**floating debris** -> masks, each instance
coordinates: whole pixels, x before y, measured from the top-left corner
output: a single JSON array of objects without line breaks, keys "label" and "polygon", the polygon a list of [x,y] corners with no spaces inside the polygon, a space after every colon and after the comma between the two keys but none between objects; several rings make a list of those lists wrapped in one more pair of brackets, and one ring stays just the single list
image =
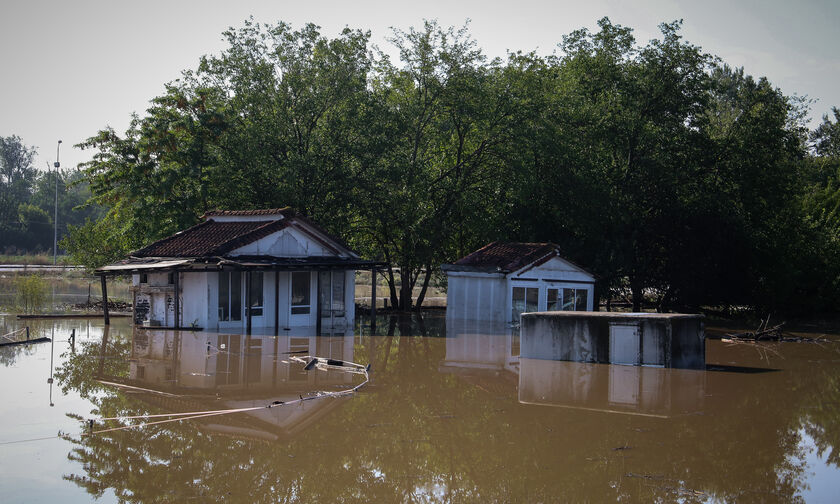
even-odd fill
[{"label": "floating debris", "polygon": [[[336,392],[328,391],[320,391],[305,397],[301,394],[298,399],[283,401],[276,400],[263,406],[228,409],[142,415],[109,417],[97,419],[101,422],[123,420],[145,420],[161,418],[160,420],[94,430],[96,419],[88,419],[88,432],[82,435],[87,436],[115,431],[201,418],[266,409],[297,404],[317,399],[342,397],[352,395],[368,383],[369,379],[370,364],[364,365],[352,362],[313,356],[290,356],[290,360],[305,364],[305,370],[316,369],[322,371],[340,371],[364,376],[364,381],[354,387]],[[121,386],[123,385],[114,383],[113,385]]]}]

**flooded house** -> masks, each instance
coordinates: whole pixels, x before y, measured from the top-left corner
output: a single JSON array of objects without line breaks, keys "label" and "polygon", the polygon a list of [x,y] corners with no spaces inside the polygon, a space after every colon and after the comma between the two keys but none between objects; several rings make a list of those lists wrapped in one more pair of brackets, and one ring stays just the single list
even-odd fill
[{"label": "flooded house", "polygon": [[593,307],[595,276],[581,267],[562,257],[558,246],[551,243],[527,243],[493,242],[451,264],[441,265],[448,278],[447,301],[447,317],[464,318],[470,320],[484,320],[506,324],[517,324],[523,312],[550,311],[591,311]]},{"label": "flooded house", "polygon": [[199,224],[160,240],[130,254],[128,258],[96,270],[102,277],[103,295],[107,296],[105,276],[131,275],[134,323],[138,326],[183,328],[191,327],[230,332],[260,330],[277,332],[296,327],[335,327],[352,326],[354,319],[355,272],[359,269],[373,269],[377,264],[364,259],[313,221],[288,207],[272,209],[207,212]]}]

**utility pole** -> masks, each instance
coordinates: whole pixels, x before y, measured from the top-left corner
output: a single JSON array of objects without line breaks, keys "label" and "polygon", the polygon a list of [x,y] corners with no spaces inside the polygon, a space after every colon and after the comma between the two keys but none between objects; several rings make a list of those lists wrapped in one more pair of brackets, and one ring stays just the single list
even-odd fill
[{"label": "utility pole", "polygon": [[54,164],[55,170],[55,201],[54,224],[54,244],[53,248],[54,256],[54,266],[58,265],[57,264],[57,228],[58,220],[57,222],[58,208],[58,170],[60,167],[59,156],[60,146],[63,140],[58,140],[57,149],[56,160]]}]

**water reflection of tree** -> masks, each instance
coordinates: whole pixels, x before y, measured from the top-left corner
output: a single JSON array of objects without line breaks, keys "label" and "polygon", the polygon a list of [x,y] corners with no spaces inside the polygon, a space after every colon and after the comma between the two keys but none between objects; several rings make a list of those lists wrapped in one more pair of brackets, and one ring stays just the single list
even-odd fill
[{"label": "water reflection of tree", "polygon": [[[403,318],[380,325],[386,336],[364,337],[354,350],[357,360],[370,360],[374,370],[372,385],[296,437],[280,443],[235,438],[203,431],[191,422],[107,433],[89,438],[67,437],[74,444],[70,457],[84,467],[87,474],[65,476],[97,497],[111,487],[122,502],[179,501],[192,497],[205,501],[296,502],[437,502],[677,500],[700,503],[711,496],[720,501],[757,502],[764,501],[799,502],[805,476],[800,445],[799,413],[806,398],[799,393],[798,373],[770,373],[740,377],[736,391],[727,375],[709,375],[706,414],[658,420],[518,404],[515,381],[501,373],[465,377],[437,372],[438,363],[446,357],[442,339],[411,337],[419,331],[416,322]],[[89,345],[68,361],[60,376],[61,384],[92,398],[103,416],[142,414],[151,409],[143,403],[92,381],[98,365],[119,377],[127,373],[127,364],[118,358],[98,360],[95,345]],[[105,347],[107,357],[129,354],[128,342],[115,341]],[[433,335],[436,324],[426,321],[424,330]],[[825,446],[836,447],[837,437],[828,437]]]},{"label": "water reflection of tree", "polygon": [[6,367],[14,365],[18,358],[22,355],[28,356],[34,354],[36,350],[32,345],[13,345],[9,346],[0,347],[0,365]]},{"label": "water reflection of tree", "polygon": [[836,365],[840,344],[834,343],[824,357],[835,365],[822,366],[819,373],[814,377],[814,383],[808,388],[802,388],[807,398],[804,402],[802,419],[801,424],[806,433],[813,439],[819,456],[825,457],[826,461],[836,467],[840,467],[840,373]]}]

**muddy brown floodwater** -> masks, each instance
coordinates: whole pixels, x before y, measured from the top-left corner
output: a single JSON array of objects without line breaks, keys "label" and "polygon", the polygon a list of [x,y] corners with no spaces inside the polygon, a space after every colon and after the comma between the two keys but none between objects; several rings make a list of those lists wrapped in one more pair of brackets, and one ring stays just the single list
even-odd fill
[{"label": "muddy brown floodwater", "polygon": [[[427,316],[421,321],[380,318],[373,336],[369,326],[357,325],[355,331],[314,336],[312,331],[245,336],[202,332],[134,331],[120,318],[106,332],[100,320],[30,321],[33,337],[53,336],[56,342],[0,350],[0,502],[244,502],[562,502],[566,501],[797,502],[834,502],[840,493],[840,343],[785,343],[762,346],[707,341],[707,371],[692,371],[518,359],[518,340],[514,334],[482,334],[450,329],[441,316]],[[306,353],[372,365],[371,382],[350,398],[327,397],[285,407],[263,408],[275,401],[290,401],[322,391],[341,391],[358,384],[363,377],[334,370],[306,370],[290,357]],[[84,419],[247,408],[253,410],[87,435]],[[95,431],[137,422],[133,421],[96,421]],[[11,316],[0,317],[3,334],[20,326]],[[75,346],[66,341],[75,328]]]}]

